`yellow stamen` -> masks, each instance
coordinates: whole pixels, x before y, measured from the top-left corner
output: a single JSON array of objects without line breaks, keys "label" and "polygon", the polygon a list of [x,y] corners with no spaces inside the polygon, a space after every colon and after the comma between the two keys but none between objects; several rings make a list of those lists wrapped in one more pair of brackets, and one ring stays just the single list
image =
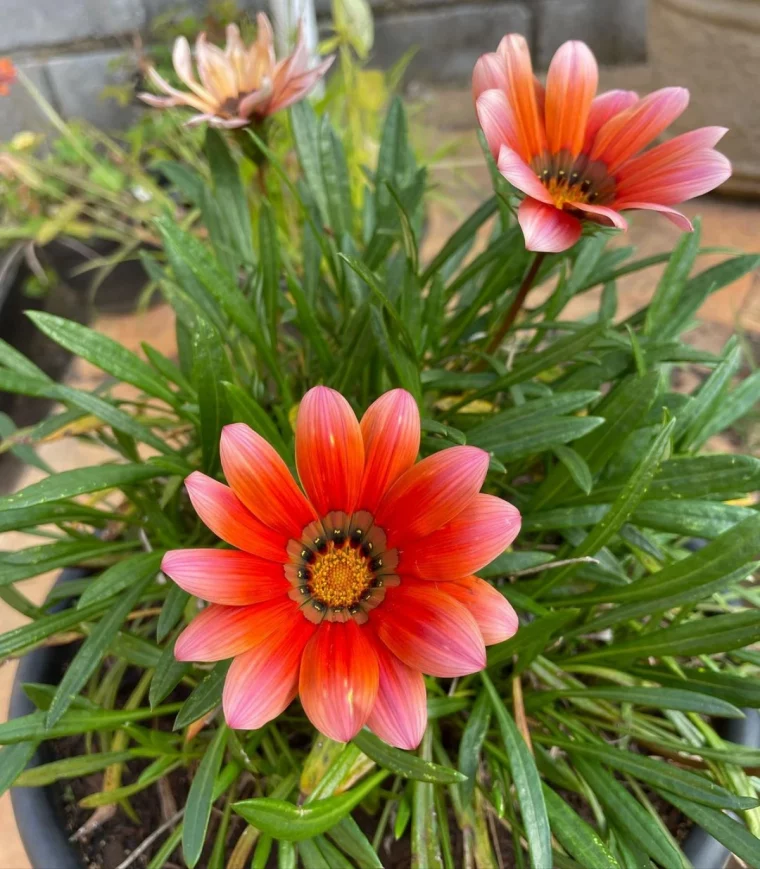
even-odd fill
[{"label": "yellow stamen", "polygon": [[372,581],[372,575],[367,560],[358,549],[347,547],[337,549],[330,543],[326,552],[319,555],[310,569],[311,577],[309,588],[314,598],[333,608],[347,607],[359,600],[362,593],[368,589]]},{"label": "yellow stamen", "polygon": [[559,180],[552,178],[545,185],[554,202],[555,206],[561,209],[565,204],[584,203],[588,203],[590,199],[590,191],[586,192],[582,190],[580,185],[568,185],[565,180]]}]

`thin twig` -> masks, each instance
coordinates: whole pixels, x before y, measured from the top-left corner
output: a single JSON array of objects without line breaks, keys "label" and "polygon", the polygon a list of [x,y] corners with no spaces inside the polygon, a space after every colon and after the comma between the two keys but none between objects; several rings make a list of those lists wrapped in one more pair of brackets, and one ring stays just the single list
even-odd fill
[{"label": "thin twig", "polygon": [[524,705],[524,702],[520,675],[515,675],[512,680],[512,691],[515,721],[517,727],[524,739],[531,753],[534,753]]},{"label": "thin twig", "polygon": [[164,833],[176,824],[183,816],[185,809],[183,808],[176,812],[176,814],[160,826],[140,843],[115,869],[126,869],[133,863]]},{"label": "thin twig", "polygon": [[584,556],[579,558],[560,560],[542,564],[511,573],[508,575],[516,577],[539,573],[544,571],[577,564],[593,564],[598,565],[600,561],[590,556]]}]

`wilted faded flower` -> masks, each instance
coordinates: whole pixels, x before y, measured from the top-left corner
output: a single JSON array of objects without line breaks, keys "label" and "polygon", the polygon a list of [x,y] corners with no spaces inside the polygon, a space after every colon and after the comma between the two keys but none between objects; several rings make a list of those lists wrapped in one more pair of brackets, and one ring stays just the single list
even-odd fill
[{"label": "wilted faded flower", "polygon": [[6,96],[10,91],[10,86],[16,82],[17,78],[17,71],[11,59],[7,57],[0,57],[0,96]]},{"label": "wilted faded flower", "polygon": [[189,549],[167,552],[161,567],[181,588],[210,602],[177,639],[174,655],[180,660],[209,662],[233,658],[223,690],[223,711],[230,727],[255,730],[282,712],[298,693],[307,716],[322,733],[339,741],[349,741],[366,724],[385,741],[408,750],[419,745],[428,719],[423,673],[448,678],[477,672],[486,665],[485,645],[504,641],[517,631],[517,616],[503,594],[474,574],[511,544],[520,529],[520,512],[503,499],[479,493],[489,464],[489,454],[472,446],[452,446],[416,463],[421,427],[417,406],[411,394],[399,389],[386,393],[369,408],[359,423],[346,399],[334,390],[316,386],[302,400],[296,423],[296,464],[305,495],[274,448],[244,424],[228,425],[221,435],[221,461],[230,488],[196,471],[185,481],[193,504],[203,523],[235,549]]},{"label": "wilted faded flower", "polygon": [[628,224],[619,212],[629,209],[661,211],[683,230],[692,230],[691,221],[670,206],[711,191],[731,175],[730,161],[713,148],[727,131],[721,127],[700,128],[642,152],[687,108],[689,93],[685,88],[667,87],[641,98],[633,91],[614,90],[596,96],[598,80],[597,61],[583,42],[571,41],[561,46],[550,63],[545,89],[534,76],[527,42],[520,34],[505,35],[496,51],[480,57],[473,73],[473,90],[479,122],[502,175],[526,196],[517,214],[529,250],[557,253],[570,247],[580,238],[583,220],[626,229]]},{"label": "wilted faded flower", "polygon": [[140,99],[157,108],[187,106],[200,112],[189,120],[189,124],[208,123],[213,126],[228,128],[244,127],[291,105],[306,96],[331,65],[333,57],[329,57],[313,68],[309,68],[309,55],[300,25],[295,49],[291,55],[279,61],[275,59],[272,28],[266,15],[260,12],[257,17],[258,31],[256,40],[246,47],[235,24],[228,25],[226,46],[224,50],[208,42],[204,32],[196,40],[195,60],[199,79],[195,75],[190,47],[186,37],[179,37],[174,43],[173,64],[177,75],[190,91],[175,90],[153,67],[147,72],[151,81],[166,97],[141,92]]}]

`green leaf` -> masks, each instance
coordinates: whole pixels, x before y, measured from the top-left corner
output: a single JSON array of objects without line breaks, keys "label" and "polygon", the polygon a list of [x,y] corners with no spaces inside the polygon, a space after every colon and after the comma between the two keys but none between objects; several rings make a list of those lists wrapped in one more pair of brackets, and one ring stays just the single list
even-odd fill
[{"label": "green leaf", "polygon": [[659,791],[660,795],[672,804],[701,828],[720,842],[733,854],[751,866],[760,866],[760,840],[743,825],[723,812],[705,806],[668,791]]},{"label": "green leaf", "polygon": [[580,489],[588,496],[593,486],[593,478],[587,463],[576,451],[569,447],[557,444],[552,447],[552,450],[568,471],[573,480]]},{"label": "green leaf", "polygon": [[685,232],[678,243],[658,284],[651,302],[646,312],[644,331],[645,335],[657,335],[661,327],[668,328],[669,322],[682,295],[698,252],[701,236],[701,222],[696,220],[693,232]]},{"label": "green leaf", "polygon": [[170,641],[164,648],[156,665],[149,692],[149,703],[152,708],[161,703],[174,689],[191,669],[192,665],[186,662],[177,661],[174,656],[174,641]]},{"label": "green leaf", "polygon": [[380,771],[352,789],[340,795],[298,806],[282,800],[269,798],[255,798],[235,803],[232,808],[249,823],[274,838],[290,841],[300,841],[311,838],[329,830],[350,812],[378,785],[388,776],[388,771]]},{"label": "green leaf", "polygon": [[740,675],[693,667],[682,667],[683,678],[670,671],[655,667],[630,667],[627,671],[638,678],[655,682],[670,688],[680,688],[714,696],[740,707],[744,706],[756,708],[760,708],[760,684],[755,680]]},{"label": "green leaf", "polygon": [[[94,394],[63,385],[6,371],[0,369],[0,390],[34,397],[47,398],[73,405],[77,408],[101,419],[115,431],[125,433],[165,454],[172,454],[173,450],[146,426],[108,401]],[[27,463],[40,466],[40,461],[33,453],[26,456]],[[50,469],[43,464],[41,469],[50,474]]]},{"label": "green leaf", "polygon": [[491,432],[485,441],[477,432],[468,432],[468,442],[492,453],[501,461],[511,461],[522,456],[535,454],[551,448],[557,444],[562,444],[577,440],[603,424],[605,420],[599,416],[570,417],[542,417],[526,423],[518,422]]},{"label": "green leaf", "polygon": [[544,784],[543,791],[552,831],[564,849],[586,869],[620,869],[620,865],[611,853],[596,831],[576,814],[570,806],[550,788]]},{"label": "green leaf", "polygon": [[382,864],[373,847],[352,816],[346,816],[328,832],[333,840],[344,852],[355,860],[358,869],[383,869]]},{"label": "green leaf", "polygon": [[293,137],[299,162],[307,183],[319,210],[322,221],[325,225],[330,225],[330,216],[327,204],[327,194],[322,177],[319,141],[319,131],[317,117],[311,105],[306,101],[300,101],[290,108],[290,118]]},{"label": "green leaf", "polygon": [[492,196],[476,209],[447,240],[422,274],[420,280],[420,285],[424,286],[461,248],[471,242],[478,230],[498,209],[498,202],[496,197]]},{"label": "green leaf", "polygon": [[193,691],[182,706],[173,726],[174,730],[181,729],[198,720],[221,703],[224,681],[231,662],[227,661],[218,662]]},{"label": "green leaf", "polygon": [[150,363],[158,372],[163,377],[167,380],[176,384],[182,391],[190,396],[194,395],[194,390],[192,386],[183,374],[181,370],[174,362],[154,348],[146,342],[141,342],[141,347]]},{"label": "green leaf", "polygon": [[59,542],[32,547],[7,554],[0,558],[0,586],[12,584],[58,568],[81,564],[128,550],[135,545],[132,540],[119,543],[103,543],[95,539],[65,540]]},{"label": "green leaf", "polygon": [[0,513],[6,510],[30,507],[110,488],[118,488],[139,483],[165,474],[165,472],[149,463],[143,464],[105,464],[65,471],[32,484],[14,494],[0,498]]},{"label": "green leaf", "polygon": [[696,449],[713,435],[724,431],[751,411],[760,401],[760,370],[757,370],[744,379],[733,390],[723,397],[699,431],[694,434],[693,444]]},{"label": "green leaf", "polygon": [[513,655],[519,655],[518,663],[515,667],[516,674],[525,670],[532,660],[554,642],[557,634],[578,616],[580,610],[567,610],[558,612],[554,612],[519,628],[518,634],[502,643],[489,647],[488,652],[488,670],[511,660]]},{"label": "green leaf", "polygon": [[29,769],[22,773],[16,781],[14,786],[25,787],[43,787],[64,779],[83,777],[107,768],[111,765],[125,763],[131,760],[149,757],[156,757],[159,753],[137,748],[127,750],[102,752],[71,757],[43,764]]},{"label": "green leaf", "polygon": [[753,798],[735,795],[706,777],[680,768],[672,764],[603,744],[590,744],[556,738],[551,738],[552,745],[561,748],[574,756],[579,755],[584,758],[590,758],[614,769],[631,775],[655,787],[674,792],[699,803],[717,808],[734,809],[738,810],[752,808],[760,804],[760,800]]},{"label": "green leaf", "polygon": [[156,639],[160,644],[175,626],[179,620],[190,597],[190,595],[174,583],[171,583],[160,613],[156,629]]},{"label": "green leaf", "polygon": [[[610,541],[628,519],[645,494],[666,451],[670,449],[671,441],[676,422],[673,418],[662,429],[606,514],[593,528],[580,544],[574,548],[570,556],[574,559],[595,554]],[[575,564],[553,571],[540,587],[540,592],[544,593],[572,575],[576,569]]]},{"label": "green leaf", "polygon": [[271,207],[265,199],[261,206],[259,214],[259,250],[260,262],[261,296],[262,306],[261,313],[268,328],[269,343],[273,348],[277,348],[277,332],[281,291],[280,286],[279,244],[276,225]]},{"label": "green leaf", "polygon": [[361,751],[385,769],[397,775],[420,781],[444,784],[460,783],[464,781],[464,777],[460,772],[420,759],[417,755],[392,747],[366,729],[354,736],[353,742]]},{"label": "green leaf", "polygon": [[104,600],[91,605],[81,610],[73,609],[68,609],[56,614],[43,616],[36,620],[8,631],[0,635],[0,659],[31,647],[57,633],[69,630],[76,627],[84,621],[100,614],[108,607],[109,603]]},{"label": "green leaf", "polygon": [[574,759],[575,765],[615,825],[620,828],[631,841],[639,846],[660,865],[666,869],[683,869],[684,863],[679,850],[668,833],[663,828],[637,800],[611,775],[598,765],[580,757]]},{"label": "green leaf", "polygon": [[142,576],[139,581],[135,581],[127,591],[106,613],[95,625],[73,659],[60,681],[46,718],[46,728],[51,729],[66,711],[75,697],[93,673],[105,654],[113,638],[153,578],[156,571],[152,570]]},{"label": "green leaf", "polygon": [[505,750],[509,759],[510,769],[525,830],[531,862],[533,869],[545,869],[553,864],[551,845],[551,836],[540,778],[531,753],[488,676],[483,672],[481,676],[493,706],[499,726]]},{"label": "green leaf", "polygon": [[21,742],[3,747],[0,751],[0,795],[5,793],[14,783],[18,784],[17,779],[20,776],[37,748],[37,742],[33,740],[26,742]]},{"label": "green leaf", "polygon": [[76,355],[80,356],[99,368],[151,395],[163,400],[172,405],[177,404],[177,397],[154,372],[148,364],[114,340],[78,323],[41,311],[28,311],[28,315],[39,329],[54,341]]},{"label": "green leaf", "polygon": [[319,159],[326,200],[328,223],[337,238],[341,238],[343,234],[351,232],[353,221],[349,172],[342,140],[335,132],[330,123],[328,117],[323,115],[319,130]]},{"label": "green leaf", "polygon": [[223,383],[230,379],[229,364],[220,336],[211,324],[198,317],[193,337],[193,380],[197,390],[200,415],[200,436],[204,471],[212,476],[218,464],[221,429],[232,419]]},{"label": "green leaf", "polygon": [[674,337],[686,328],[707,297],[723,287],[734,282],[760,265],[760,255],[739,255],[724,261],[702,272],[688,282],[672,315],[666,323],[661,324],[658,335],[662,338]]},{"label": "green leaf", "polygon": [[691,690],[672,688],[667,689],[627,685],[623,687],[587,687],[537,692],[530,694],[526,701],[526,709],[535,709],[565,698],[600,699],[660,709],[695,712],[710,716],[732,718],[744,718],[742,711],[734,705],[716,697],[709,697]]},{"label": "green leaf", "polygon": [[226,382],[223,385],[226,391],[232,410],[234,422],[244,422],[272,444],[282,457],[289,457],[290,450],[283,437],[273,420],[272,415],[259,404],[249,393],[245,392],[237,385]]},{"label": "green leaf", "polygon": [[638,525],[655,530],[683,536],[705,539],[715,539],[742,521],[756,514],[751,508],[702,500],[644,500],[635,510],[632,521]]},{"label": "green leaf", "polygon": [[489,728],[491,713],[491,701],[486,691],[482,690],[472,707],[460,741],[459,750],[459,771],[467,779],[460,784],[459,790],[463,806],[469,805],[473,797],[480,760],[481,749]]},{"label": "green leaf", "polygon": [[251,233],[251,219],[245,189],[242,182],[238,165],[232,156],[223,136],[212,127],[206,126],[204,148],[208,161],[217,202],[221,205],[220,212],[227,226],[229,238],[233,239],[238,252],[244,262],[251,263],[255,261]]},{"label": "green leaf", "polygon": [[190,786],[187,798],[183,829],[182,843],[184,860],[191,869],[195,866],[200,858],[204,844],[214,798],[214,784],[220,770],[226,746],[227,728],[223,723],[218,728],[209,746],[206,750]]},{"label": "green leaf", "polygon": [[123,727],[130,723],[171,714],[178,709],[179,704],[168,704],[152,710],[145,708],[133,710],[70,709],[62,717],[58,723],[49,729],[45,728],[46,712],[42,710],[5,722],[0,722],[0,745],[17,743],[33,739],[43,739],[47,740],[101,730],[110,730]]},{"label": "green leaf", "polygon": [[729,342],[723,359],[704,383],[697,394],[678,413],[675,437],[681,449],[685,450],[695,445],[704,426],[709,423],[727,388],[740,365],[742,352],[735,338]]},{"label": "green leaf", "polygon": [[[436,810],[434,786],[430,783],[415,781],[411,787],[411,869],[443,869],[442,857],[439,839],[439,818]],[[432,756],[432,731],[428,728],[423,736],[420,748],[420,758],[428,762]]]},{"label": "green leaf", "polygon": [[79,599],[76,607],[81,608],[100,600],[111,597],[134,585],[138,585],[157,574],[163,557],[163,550],[153,552],[145,552],[130,556],[118,562],[93,579]]},{"label": "green leaf", "polygon": [[[587,435],[574,445],[574,449],[586,462],[593,475],[603,469],[610,458],[617,453],[623,440],[640,425],[653,403],[659,390],[660,374],[654,370],[643,378],[628,378],[621,381],[605,400],[594,409],[595,414],[605,418],[606,424]],[[556,465],[539,488],[530,504],[532,512],[559,500],[573,488],[568,486],[571,476],[563,465]]]},{"label": "green leaf", "polygon": [[5,341],[0,338],[0,365],[4,366],[18,374],[30,378],[49,382],[53,382],[49,376],[40,368],[19,351]]}]

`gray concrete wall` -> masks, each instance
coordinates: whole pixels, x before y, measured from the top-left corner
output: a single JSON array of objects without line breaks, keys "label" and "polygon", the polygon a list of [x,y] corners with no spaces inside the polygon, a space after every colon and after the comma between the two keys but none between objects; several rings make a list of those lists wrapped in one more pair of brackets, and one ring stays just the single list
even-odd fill
[{"label": "gray concrete wall", "polygon": [[[375,16],[376,36],[372,62],[384,67],[399,59],[409,48],[419,47],[409,71],[409,78],[427,83],[466,83],[479,54],[494,49],[503,33],[516,30],[529,37],[537,66],[545,68],[555,49],[568,38],[582,38],[590,44],[602,64],[628,63],[643,60],[646,49],[645,0],[371,0]],[[137,107],[125,108],[100,96],[104,85],[122,80],[130,71],[119,62],[129,50],[133,33],[146,31],[153,16],[184,6],[201,11],[205,0],[83,0],[0,0],[0,55],[9,55],[63,117],[83,117],[105,128],[117,128],[128,123]],[[23,88],[18,83],[0,105],[0,141],[23,129],[45,130],[49,124]],[[238,0],[239,9],[249,12],[263,5],[263,0]],[[321,17],[329,15],[330,0],[315,0]]]}]

